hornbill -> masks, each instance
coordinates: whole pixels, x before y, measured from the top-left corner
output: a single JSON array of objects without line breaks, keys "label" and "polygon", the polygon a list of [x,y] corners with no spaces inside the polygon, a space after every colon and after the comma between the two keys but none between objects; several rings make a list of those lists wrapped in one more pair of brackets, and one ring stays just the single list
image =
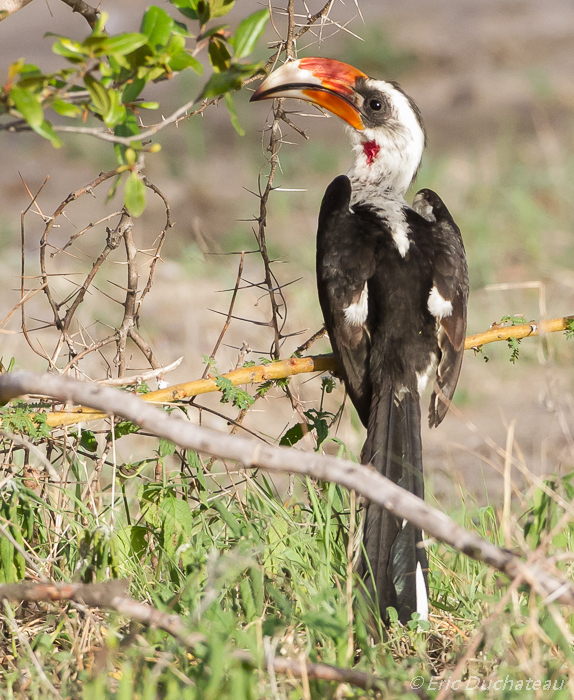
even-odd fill
[{"label": "hornbill", "polygon": [[[464,348],[468,275],[461,233],[439,196],[426,188],[419,191],[410,207],[403,198],[418,170],[427,138],[419,109],[395,82],[372,79],[352,66],[327,58],[304,58],[284,64],[264,80],[251,99],[296,98],[319,105],[346,121],[356,160],[347,175],[338,176],[327,188],[320,210],[317,239],[317,275],[319,298],[327,330],[346,389],[368,433],[360,460],[421,498],[424,490],[422,465],[420,396],[431,376],[435,376],[429,411],[429,426],[438,426],[445,416],[459,376]],[[378,599],[382,619],[388,620],[387,607],[393,606],[404,624],[416,610],[424,620],[428,615],[428,564],[420,530],[377,505],[367,504],[364,525],[360,567],[368,592]]]}]

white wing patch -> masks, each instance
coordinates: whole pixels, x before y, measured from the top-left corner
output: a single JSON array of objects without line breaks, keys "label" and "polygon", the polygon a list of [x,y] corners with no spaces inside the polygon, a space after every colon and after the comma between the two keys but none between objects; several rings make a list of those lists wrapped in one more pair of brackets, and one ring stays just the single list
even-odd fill
[{"label": "white wing patch", "polygon": [[433,353],[430,358],[430,362],[428,366],[425,370],[420,372],[416,372],[417,382],[417,387],[419,395],[422,395],[427,385],[429,379],[431,375],[436,368],[437,358],[435,354]]},{"label": "white wing patch", "polygon": [[453,310],[452,302],[443,298],[439,292],[436,286],[433,286],[429,295],[428,302],[428,308],[431,314],[440,320],[441,319],[451,315]]},{"label": "white wing patch", "polygon": [[367,283],[365,283],[359,299],[357,302],[351,304],[343,310],[344,312],[346,322],[351,325],[360,326],[364,324],[367,318],[368,310],[368,292]]},{"label": "white wing patch", "polygon": [[427,621],[429,612],[428,600],[428,596],[425,582],[420,562],[417,562],[416,573],[416,612],[418,612],[421,620]]}]

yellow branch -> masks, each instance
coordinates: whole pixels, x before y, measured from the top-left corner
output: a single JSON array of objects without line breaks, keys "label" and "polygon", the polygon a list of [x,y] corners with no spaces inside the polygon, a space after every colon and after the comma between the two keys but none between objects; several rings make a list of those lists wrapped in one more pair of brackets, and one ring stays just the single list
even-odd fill
[{"label": "yellow branch", "polygon": [[[236,385],[259,383],[274,379],[280,379],[302,373],[335,371],[337,367],[334,357],[330,355],[299,357],[263,365],[241,368],[222,375]],[[494,327],[482,333],[466,337],[465,350],[475,349],[485,344],[514,338],[519,339],[566,330],[574,320],[574,315],[538,323],[534,322],[527,324],[505,327]],[[184,400],[201,394],[219,391],[215,379],[209,378],[180,384],[164,389],[140,395],[141,400],[157,403],[167,403]],[[86,407],[76,407],[66,411],[51,412],[47,414],[47,424],[52,428],[105,418],[105,414]]]},{"label": "yellow branch", "polygon": [[[244,367],[222,375],[236,385],[259,383],[274,379],[281,379],[301,373],[320,372],[332,371],[336,369],[336,363],[332,355],[324,355],[299,358],[291,358],[287,360],[251,367]],[[140,395],[141,400],[157,403],[166,403],[184,400],[201,394],[219,391],[215,379],[209,378],[180,384],[164,389]],[[106,416],[102,413],[86,407],[76,407],[66,411],[51,412],[47,414],[47,422],[50,427],[55,427],[99,419]]]},{"label": "yellow branch", "polygon": [[467,337],[465,341],[465,350],[476,348],[489,343],[505,340],[512,338],[520,339],[533,336],[566,330],[569,324],[574,322],[574,316],[568,316],[538,323],[536,322],[506,327],[494,327],[485,332]]}]

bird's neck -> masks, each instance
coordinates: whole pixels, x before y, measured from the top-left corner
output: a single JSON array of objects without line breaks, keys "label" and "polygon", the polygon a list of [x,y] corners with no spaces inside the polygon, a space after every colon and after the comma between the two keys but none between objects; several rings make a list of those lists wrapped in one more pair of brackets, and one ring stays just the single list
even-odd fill
[{"label": "bird's neck", "polygon": [[367,130],[360,132],[352,130],[350,134],[356,161],[348,174],[353,188],[353,198],[357,202],[381,198],[402,199],[418,171],[424,147],[424,134],[422,130],[381,130]]}]

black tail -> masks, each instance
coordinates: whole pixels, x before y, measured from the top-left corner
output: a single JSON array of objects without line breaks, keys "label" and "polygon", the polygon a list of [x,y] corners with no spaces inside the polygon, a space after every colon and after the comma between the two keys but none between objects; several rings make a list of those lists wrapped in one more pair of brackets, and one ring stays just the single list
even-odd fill
[{"label": "black tail", "polygon": [[[384,621],[388,621],[387,609],[390,605],[397,610],[400,622],[405,623],[409,621],[413,612],[419,612],[424,618],[428,605],[428,562],[422,542],[421,531],[408,522],[402,520],[380,506],[370,503],[366,507],[363,538],[364,552],[361,558],[360,568],[367,587],[374,600],[378,599],[381,615]],[[422,498],[424,494],[420,425],[421,417],[419,398],[409,393],[396,394],[390,384],[373,395],[366,442],[363,448],[361,460],[364,464],[370,463],[382,474],[407,490]]]}]

